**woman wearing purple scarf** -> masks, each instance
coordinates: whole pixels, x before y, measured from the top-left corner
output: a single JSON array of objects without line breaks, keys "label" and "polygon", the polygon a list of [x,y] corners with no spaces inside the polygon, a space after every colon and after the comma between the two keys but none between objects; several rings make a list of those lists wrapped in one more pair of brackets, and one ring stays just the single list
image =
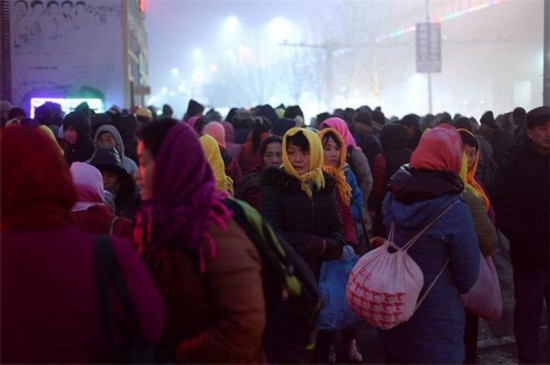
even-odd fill
[{"label": "woman wearing purple scarf", "polygon": [[140,252],[163,296],[166,310],[166,324],[159,348],[159,361],[194,363],[264,363],[265,359],[262,347],[262,337],[265,324],[265,307],[261,274],[261,262],[258,252],[246,234],[234,220],[223,202],[224,197],[215,191],[215,181],[196,134],[189,126],[171,119],[166,119],[146,126],[141,132],[138,153],[140,164],[137,179],[143,202],[138,218],[136,236]]}]

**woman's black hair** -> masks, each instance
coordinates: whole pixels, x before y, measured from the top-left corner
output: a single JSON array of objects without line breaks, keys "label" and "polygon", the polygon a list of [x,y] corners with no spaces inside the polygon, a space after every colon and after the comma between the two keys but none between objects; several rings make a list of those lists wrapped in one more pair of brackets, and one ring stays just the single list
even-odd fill
[{"label": "woman's black hair", "polygon": [[296,146],[300,148],[300,150],[305,151],[309,151],[310,148],[309,143],[306,137],[303,132],[299,131],[295,135],[286,137],[287,139],[287,147],[291,144]]},{"label": "woman's black hair", "polygon": [[254,122],[252,128],[252,137],[253,147],[252,152],[257,152],[260,146],[261,140],[261,134],[268,132],[271,128],[271,123],[267,118],[263,117],[254,117]]},{"label": "woman's black hair", "polygon": [[161,146],[164,139],[172,127],[173,127],[179,122],[174,119],[163,119],[161,120],[147,124],[137,135],[138,139],[142,141],[144,145],[151,153],[154,159],[156,158]]},{"label": "woman's black hair", "polygon": [[386,151],[394,149],[403,148],[407,146],[407,133],[403,125],[396,123],[391,123],[384,126],[381,132],[379,140],[383,151]]},{"label": "woman's black hair", "polygon": [[469,133],[465,131],[459,130],[459,132],[461,139],[464,145],[465,144],[476,148],[476,150],[479,149],[479,145],[477,140],[476,137]]},{"label": "woman's black hair", "polygon": [[198,118],[195,123],[194,128],[199,135],[201,135],[202,131],[208,122],[206,118],[201,116],[201,117]]},{"label": "woman's black hair", "polygon": [[332,139],[340,149],[344,147],[343,146],[341,140],[342,139],[338,139],[335,133],[331,131],[330,131],[325,134],[324,135],[322,141],[322,146],[324,147],[330,138],[331,139]]},{"label": "woman's black hair", "polygon": [[260,152],[260,155],[263,157],[266,151],[268,145],[272,143],[278,143],[282,145],[282,139],[281,137],[276,135],[272,135],[264,139],[261,143],[259,148]]}]

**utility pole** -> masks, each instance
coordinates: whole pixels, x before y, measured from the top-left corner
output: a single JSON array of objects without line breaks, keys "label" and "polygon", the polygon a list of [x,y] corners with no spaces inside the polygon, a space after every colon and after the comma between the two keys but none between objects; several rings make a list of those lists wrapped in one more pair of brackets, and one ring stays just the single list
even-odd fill
[{"label": "utility pole", "polygon": [[544,59],[543,66],[543,105],[550,106],[550,0],[545,0],[544,7],[544,46],[543,55]]},{"label": "utility pole", "polygon": [[[428,114],[432,114],[433,110],[432,97],[432,74],[429,70],[427,73],[428,87]],[[428,23],[428,37],[431,41],[431,26],[429,26],[430,22],[431,24],[430,7],[429,0],[426,0],[426,23]]]}]

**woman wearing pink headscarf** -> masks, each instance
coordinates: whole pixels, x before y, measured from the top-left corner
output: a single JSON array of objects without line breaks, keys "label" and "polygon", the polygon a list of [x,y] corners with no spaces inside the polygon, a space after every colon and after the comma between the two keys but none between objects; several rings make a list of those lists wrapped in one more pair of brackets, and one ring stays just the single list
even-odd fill
[{"label": "woman wearing pink headscarf", "polygon": [[[394,244],[401,247],[449,207],[407,252],[420,267],[424,280],[423,293],[428,286],[436,282],[411,319],[389,330],[380,331],[388,363],[463,363],[465,356],[463,336],[465,319],[464,309],[459,299],[460,295],[469,291],[478,278],[480,257],[477,238],[469,208],[460,195],[464,187],[459,175],[462,157],[462,142],[458,132],[452,126],[441,124],[423,135],[418,146],[411,156],[410,165],[404,165],[392,176],[382,210],[385,225],[388,231],[394,226]],[[436,280],[439,271],[442,275]]]},{"label": "woman wearing pink headscarf", "polygon": [[367,206],[368,199],[373,186],[373,179],[370,167],[366,156],[361,149],[357,146],[355,141],[349,130],[348,126],[344,120],[338,117],[332,117],[325,120],[321,123],[321,128],[333,128],[341,135],[345,142],[347,151],[347,156],[346,161],[350,166],[357,179],[357,182],[362,193],[365,206],[362,212],[362,218],[363,222],[357,230],[358,238],[358,246],[360,251],[365,252],[368,246],[368,240],[372,235],[372,227],[371,218]]},{"label": "woman wearing pink headscarf", "polygon": [[71,215],[77,226],[84,231],[95,234],[101,234],[116,235],[124,237],[133,242],[133,223],[128,219],[117,216],[105,205],[104,196],[103,178],[101,172],[96,168],[90,164],[79,162],[72,162],[70,170],[77,195],[77,200],[71,210]]},{"label": "woman wearing pink headscarf", "polygon": [[203,134],[209,135],[215,139],[218,144],[220,151],[225,167],[225,172],[233,181],[235,189],[238,187],[243,177],[242,170],[241,172],[240,166],[236,158],[234,158],[228,153],[226,144],[225,133],[225,129],[222,123],[214,121],[209,123],[205,126],[203,130]]}]

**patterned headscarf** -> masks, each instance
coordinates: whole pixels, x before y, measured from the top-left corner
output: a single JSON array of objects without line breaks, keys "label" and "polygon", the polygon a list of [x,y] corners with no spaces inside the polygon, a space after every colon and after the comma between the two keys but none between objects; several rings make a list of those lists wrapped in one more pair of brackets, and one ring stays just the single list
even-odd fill
[{"label": "patterned headscarf", "polygon": [[209,123],[205,126],[203,130],[203,134],[208,135],[209,135],[215,139],[219,146],[226,148],[225,131],[225,129],[223,125],[219,122],[214,121]]},{"label": "patterned headscarf", "polygon": [[[322,170],[323,164],[323,150],[320,139],[313,131],[303,128],[294,127],[286,132],[283,138],[282,152],[283,166],[286,173],[298,179],[301,183],[301,188],[310,198],[313,193],[310,186],[312,182],[319,190],[325,186],[325,181]],[[309,171],[302,175],[299,175],[288,158],[287,147],[287,138],[295,135],[298,133],[303,133],[307,140],[309,145],[310,160]]]},{"label": "patterned headscarf", "polygon": [[225,166],[218,144],[214,138],[209,135],[204,135],[199,138],[202,147],[206,156],[207,161],[212,169],[216,182],[216,189],[221,192],[225,192],[233,196],[233,181],[225,172]]},{"label": "patterned headscarf", "polygon": [[453,126],[446,124],[440,124],[430,131],[423,134],[416,149],[412,152],[410,163],[413,168],[440,171],[449,171],[459,175],[462,161],[463,147],[462,141],[458,132]]},{"label": "patterned headscarf", "polygon": [[202,243],[205,239],[209,246],[207,253],[210,258],[216,257],[216,245],[206,230],[207,224],[216,223],[223,229],[227,229],[226,221],[231,217],[231,213],[223,203],[224,195],[218,194],[215,190],[215,180],[194,130],[185,123],[177,123],[170,130],[164,139],[155,160],[153,192],[151,201],[146,203],[138,218],[136,233],[136,239],[144,238],[160,246],[173,246],[182,248],[189,251],[198,253],[201,273],[205,271],[205,249]]},{"label": "patterned headscarf", "polygon": [[[473,164],[471,168],[472,169],[468,169],[468,159],[465,152],[464,153],[461,167],[460,176],[464,183],[466,188],[473,192],[477,196],[481,199],[486,210],[489,211],[491,207],[490,201],[484,189],[475,178],[476,173],[479,161],[480,153],[479,148],[477,148]],[[465,129],[458,129],[458,133],[467,133],[474,138],[476,137],[469,131]]]},{"label": "patterned headscarf", "polygon": [[321,123],[322,128],[330,127],[336,130],[342,137],[345,142],[346,147],[352,146],[355,148],[359,148],[357,145],[355,140],[351,134],[348,127],[347,123],[342,119],[338,117],[332,117],[325,120]]},{"label": "patterned headscarf", "polygon": [[323,170],[328,173],[334,178],[335,178],[339,194],[341,199],[346,205],[350,205],[351,197],[352,193],[350,185],[347,183],[343,169],[346,162],[346,154],[345,143],[342,137],[335,129],[331,128],[325,128],[317,133],[322,144],[324,138],[328,133],[332,137],[336,138],[336,143],[341,146],[340,150],[340,154],[338,164],[336,168],[327,164],[326,161],[323,167]]}]

